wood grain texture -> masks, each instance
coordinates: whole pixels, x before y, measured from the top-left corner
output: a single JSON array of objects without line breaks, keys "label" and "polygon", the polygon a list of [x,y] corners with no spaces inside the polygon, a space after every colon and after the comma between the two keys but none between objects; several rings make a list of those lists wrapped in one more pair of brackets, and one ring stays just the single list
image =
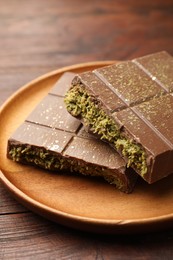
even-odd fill
[{"label": "wood grain texture", "polygon": [[[173,0],[138,1],[134,0],[123,1],[119,0],[90,0],[86,1],[76,0],[42,0],[34,1],[7,0],[0,3],[0,105],[16,90],[29,81],[43,74],[60,67],[83,62],[98,60],[123,60],[161,50],[165,50],[173,54]],[[135,237],[100,236],[88,234],[62,227],[33,214],[16,202],[0,183],[0,259],[126,259],[172,259],[173,251],[173,231],[171,230],[156,234],[148,234]]]},{"label": "wood grain texture", "polygon": [[[173,234],[166,233],[150,235],[140,235],[137,237],[126,236],[128,237],[116,236],[100,236],[92,234],[75,231],[59,226],[40,217],[36,217],[31,213],[26,214],[7,215],[5,222],[2,216],[0,216],[0,231],[1,229],[0,239],[2,247],[0,255],[1,259],[59,259],[133,259],[137,258],[138,259],[171,259],[172,255],[172,242]],[[162,240],[165,235],[165,239],[163,242]]]}]

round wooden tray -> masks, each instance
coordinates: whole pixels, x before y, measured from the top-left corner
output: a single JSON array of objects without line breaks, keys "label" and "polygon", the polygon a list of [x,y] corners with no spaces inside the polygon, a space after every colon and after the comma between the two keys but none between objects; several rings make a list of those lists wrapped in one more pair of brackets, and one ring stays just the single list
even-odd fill
[{"label": "round wooden tray", "polygon": [[20,165],[6,158],[7,140],[12,133],[24,120],[37,104],[48,92],[62,74],[67,71],[72,71],[76,73],[93,69],[110,64],[113,61],[106,61],[102,62],[93,62],[66,67],[49,73],[31,82],[17,91],[2,107],[0,113],[0,142],[1,146],[0,153],[0,167],[1,171],[0,176],[1,180],[8,189],[17,200],[33,211],[51,220],[64,225],[82,230],[103,233],[128,233],[147,232],[164,229],[173,226],[173,175],[170,176],[154,184],[150,185],[141,180],[137,184],[133,193],[128,195],[116,190],[113,186],[101,181],[91,178],[81,176],[65,175],[52,173],[29,166]]}]

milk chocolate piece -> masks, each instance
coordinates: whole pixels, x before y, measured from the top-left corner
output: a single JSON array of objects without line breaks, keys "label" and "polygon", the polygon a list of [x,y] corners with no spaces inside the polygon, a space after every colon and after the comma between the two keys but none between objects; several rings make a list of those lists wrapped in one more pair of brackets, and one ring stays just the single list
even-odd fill
[{"label": "milk chocolate piece", "polygon": [[173,57],[164,51],[135,59],[131,61],[127,61],[97,69],[93,71],[82,73],[78,75],[73,79],[71,88],[66,95],[65,100],[67,110],[74,116],[81,120],[90,132],[94,133],[102,139],[106,141],[117,150],[129,165],[149,183],[152,183],[167,176],[173,172],[173,90]]},{"label": "milk chocolate piece", "polygon": [[71,116],[67,111],[64,104],[64,92],[65,94],[64,84],[70,83],[74,74],[68,73],[63,75],[61,79],[57,83],[47,96],[38,104],[34,110],[20,127],[15,132],[8,141],[8,149],[7,156],[17,162],[41,167],[45,169],[60,172],[59,170],[67,170],[73,172],[78,172],[84,175],[93,176],[100,176],[110,183],[115,185],[120,190],[126,193],[130,193],[133,189],[138,175],[131,169],[127,169],[124,160],[108,145],[98,140],[84,131],[83,127],[80,121]]}]

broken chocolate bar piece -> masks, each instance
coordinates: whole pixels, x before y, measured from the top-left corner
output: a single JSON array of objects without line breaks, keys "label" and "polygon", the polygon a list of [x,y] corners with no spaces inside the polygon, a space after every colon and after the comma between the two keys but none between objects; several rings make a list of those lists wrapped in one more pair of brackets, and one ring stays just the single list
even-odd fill
[{"label": "broken chocolate bar piece", "polygon": [[23,124],[16,130],[8,141],[8,148],[7,157],[17,162],[41,167],[45,169],[54,171],[67,170],[73,172],[78,172],[84,175],[93,176],[100,176],[110,183],[114,184],[118,189],[126,193],[130,193],[134,187],[137,179],[137,175],[131,168],[127,169],[124,160],[108,145],[98,140],[91,135],[85,132],[80,121],[71,116],[66,110],[64,102],[64,95],[66,91],[65,85],[70,86],[70,83],[75,74],[71,73],[65,73],[51,90],[49,94],[41,101],[27,118]]},{"label": "broken chocolate bar piece", "polygon": [[107,142],[118,151],[128,164],[149,183],[152,183],[167,176],[173,172],[173,90],[173,57],[164,51],[135,59],[131,61],[121,62],[91,71],[82,73],[78,75],[73,79],[71,87],[67,93],[65,99],[67,110],[74,116],[81,120],[87,129]]}]

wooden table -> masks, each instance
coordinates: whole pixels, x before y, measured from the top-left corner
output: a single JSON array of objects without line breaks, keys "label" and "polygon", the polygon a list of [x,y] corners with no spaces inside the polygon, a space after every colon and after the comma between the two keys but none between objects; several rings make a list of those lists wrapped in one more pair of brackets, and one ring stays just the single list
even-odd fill
[{"label": "wooden table", "polygon": [[[106,1],[56,0],[42,0],[34,1],[7,0],[0,2],[0,105],[14,92],[27,82],[43,74],[61,67],[82,62],[101,60],[124,60],[164,49],[173,55],[173,0],[164,0],[143,1],[134,0],[125,1],[111,0]],[[173,253],[173,230],[167,230],[158,233],[123,236],[118,235],[110,236],[91,234],[86,233],[58,225],[35,214],[25,208],[13,199],[5,188],[0,183],[0,259],[128,259],[172,259]]]}]

